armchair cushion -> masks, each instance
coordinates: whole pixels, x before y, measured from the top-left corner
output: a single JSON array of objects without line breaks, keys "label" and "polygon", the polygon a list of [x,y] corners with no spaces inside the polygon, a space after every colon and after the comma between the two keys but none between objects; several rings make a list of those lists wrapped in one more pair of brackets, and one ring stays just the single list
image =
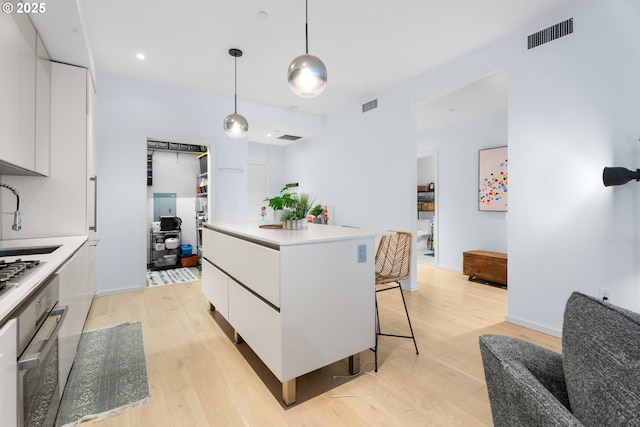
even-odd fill
[{"label": "armchair cushion", "polygon": [[640,314],[636,313],[602,302],[597,299],[574,291],[570,297],[565,308],[562,343],[563,347],[565,380],[571,409],[575,416],[588,426],[640,426]]},{"label": "armchair cushion", "polygon": [[571,412],[564,380],[562,355],[527,342],[514,338],[496,335],[485,335],[480,337],[480,346],[495,427],[530,426],[583,426]]}]

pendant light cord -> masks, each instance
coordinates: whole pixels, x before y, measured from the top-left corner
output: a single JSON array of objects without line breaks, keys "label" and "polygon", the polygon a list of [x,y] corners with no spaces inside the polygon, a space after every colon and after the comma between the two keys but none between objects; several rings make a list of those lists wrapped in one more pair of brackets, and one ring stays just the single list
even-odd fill
[{"label": "pendant light cord", "polygon": [[309,52],[308,45],[308,0],[305,0],[305,30],[306,50],[306,54],[310,53]]},{"label": "pendant light cord", "polygon": [[238,114],[237,113],[237,56],[234,56],[234,113]]}]

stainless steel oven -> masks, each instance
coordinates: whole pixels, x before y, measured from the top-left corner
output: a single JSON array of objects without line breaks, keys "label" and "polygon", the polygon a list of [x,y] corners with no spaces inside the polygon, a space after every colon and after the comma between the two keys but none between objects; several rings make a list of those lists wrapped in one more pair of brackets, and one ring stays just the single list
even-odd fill
[{"label": "stainless steel oven", "polygon": [[18,316],[18,427],[28,427],[53,426],[59,405],[62,392],[59,379],[58,333],[64,321],[67,311],[67,307],[58,307],[59,287],[58,275],[54,275],[44,286],[21,307]]}]

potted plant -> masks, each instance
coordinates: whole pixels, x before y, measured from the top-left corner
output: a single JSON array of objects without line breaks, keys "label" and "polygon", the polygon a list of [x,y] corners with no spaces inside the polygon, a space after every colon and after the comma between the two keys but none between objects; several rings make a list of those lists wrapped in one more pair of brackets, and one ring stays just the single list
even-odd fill
[{"label": "potted plant", "polygon": [[282,223],[283,229],[297,229],[299,228],[295,217],[295,213],[292,211],[286,211],[281,214],[280,220]]},{"label": "potted plant", "polygon": [[292,208],[294,202],[293,195],[288,192],[289,187],[285,186],[280,190],[280,195],[268,199],[268,204],[274,211],[274,220],[281,220],[282,210]]},{"label": "potted plant", "polygon": [[309,214],[313,216],[314,218],[313,222],[316,223],[322,224],[322,218],[319,216],[323,213],[324,209],[322,205],[318,204],[309,211]]},{"label": "potted plant", "polygon": [[307,219],[307,215],[311,208],[315,200],[309,193],[301,193],[298,195],[293,195],[293,199],[292,210],[295,215],[295,219],[301,221],[301,228],[306,228],[308,222]]}]

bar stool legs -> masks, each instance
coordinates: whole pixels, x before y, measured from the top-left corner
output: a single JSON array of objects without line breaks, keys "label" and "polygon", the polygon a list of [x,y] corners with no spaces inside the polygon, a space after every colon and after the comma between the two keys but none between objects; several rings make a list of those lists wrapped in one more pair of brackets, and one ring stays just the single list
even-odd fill
[{"label": "bar stool legs", "polygon": [[[403,292],[399,282],[396,281],[397,285],[376,290],[376,298],[375,302],[376,314],[376,326],[375,347],[371,349],[374,353],[375,363],[375,372],[379,371],[378,370],[378,356],[377,352],[379,336],[387,336],[392,337],[412,339],[414,344],[415,349],[417,355],[419,353],[413,330],[405,300]],[[399,289],[400,294],[401,294],[407,320],[411,335],[405,335],[389,334],[381,332],[379,315],[378,311],[377,294],[379,292],[387,291],[393,289]]]}]

